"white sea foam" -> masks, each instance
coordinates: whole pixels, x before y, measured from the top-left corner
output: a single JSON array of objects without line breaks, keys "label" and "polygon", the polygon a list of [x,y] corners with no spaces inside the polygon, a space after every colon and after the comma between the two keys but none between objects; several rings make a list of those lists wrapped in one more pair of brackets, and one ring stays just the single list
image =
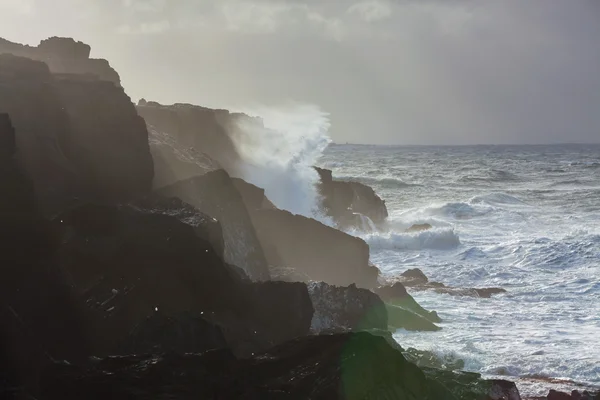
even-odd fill
[{"label": "white sea foam", "polygon": [[328,115],[317,107],[312,105],[294,103],[285,106],[275,107],[259,106],[243,111],[250,115],[259,115],[264,123],[264,127],[241,119],[238,125],[240,133],[234,136],[234,141],[242,159],[241,168],[241,177],[249,182],[265,189],[266,196],[278,207],[295,213],[316,218],[331,225],[329,220],[320,214],[318,208],[318,192],[315,186],[319,178],[313,167],[329,143],[328,129],[330,125]]},{"label": "white sea foam", "polygon": [[[495,146],[471,148],[424,148],[335,146],[326,150],[322,164],[335,166],[333,175],[353,179],[393,178],[401,182],[426,182],[423,186],[396,187],[373,182],[388,206],[390,217],[382,232],[362,236],[371,247],[371,259],[387,277],[393,277],[410,268],[420,268],[431,280],[458,287],[504,287],[508,293],[487,299],[453,297],[426,291],[412,293],[416,300],[426,308],[438,311],[444,328],[437,332],[396,332],[395,337],[402,346],[456,355],[466,361],[466,369],[489,376],[501,375],[517,382],[523,395],[546,395],[550,386],[547,382],[531,381],[530,376],[564,378],[590,385],[600,386],[600,244],[600,178],[596,166],[600,159],[600,146],[583,146],[566,150],[559,146],[544,148],[499,148]],[[405,229],[416,223],[428,223],[434,227],[424,232],[404,233]],[[567,391],[579,388],[566,382],[560,389]],[[548,173],[559,166],[561,173]]]}]

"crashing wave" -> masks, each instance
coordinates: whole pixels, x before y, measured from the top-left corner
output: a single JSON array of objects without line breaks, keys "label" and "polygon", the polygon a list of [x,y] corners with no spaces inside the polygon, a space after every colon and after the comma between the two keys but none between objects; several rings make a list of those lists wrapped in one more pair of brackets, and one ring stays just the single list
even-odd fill
[{"label": "crashing wave", "polygon": [[434,229],[415,233],[400,233],[396,232],[380,233],[373,233],[362,237],[372,249],[397,250],[417,250],[426,249],[447,250],[457,248],[460,244],[460,239],[453,229]]}]

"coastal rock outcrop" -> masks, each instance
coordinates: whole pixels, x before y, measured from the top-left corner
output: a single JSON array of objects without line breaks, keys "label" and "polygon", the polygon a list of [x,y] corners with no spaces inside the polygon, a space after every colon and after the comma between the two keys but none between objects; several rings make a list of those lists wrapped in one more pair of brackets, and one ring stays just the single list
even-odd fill
[{"label": "coastal rock outcrop", "polygon": [[441,294],[448,294],[454,296],[461,296],[485,298],[489,298],[496,294],[506,293],[506,290],[502,288],[463,288],[449,287],[442,283],[429,281],[427,277],[419,268],[406,270],[400,277],[396,278],[397,283],[401,283],[402,285],[411,289],[412,290],[431,290]]},{"label": "coastal rock outcrop", "polygon": [[319,191],[322,197],[322,205],[326,213],[334,219],[341,228],[354,228],[363,229],[364,224],[360,216],[368,217],[375,225],[381,225],[389,215],[384,201],[374,192],[372,188],[361,183],[345,181],[338,181],[333,179],[331,170],[315,167],[320,177]]},{"label": "coastal rock outcrop", "polygon": [[312,320],[311,331],[316,332],[327,330],[364,330],[373,329],[386,330],[388,326],[388,318],[383,301],[374,293],[369,290],[357,288],[354,284],[347,287],[338,287],[321,282],[314,282],[307,285],[312,303],[315,311]]},{"label": "coastal rock outcrop", "polygon": [[85,368],[59,364],[48,370],[41,385],[44,400],[84,398],[103,400],[107,398],[155,398],[158,392],[166,397],[184,399],[210,398],[229,399],[357,399],[456,400],[521,400],[516,387],[505,381],[484,381],[476,374],[446,372],[431,369],[424,373],[405,359],[399,351],[390,346],[385,338],[367,333],[347,333],[304,337],[289,341],[248,359],[238,359],[225,349],[186,355],[173,354],[114,357],[99,360]]},{"label": "coastal rock outcrop", "polygon": [[187,180],[178,182],[172,185],[158,189],[157,193],[166,197],[177,197],[190,204],[200,211],[218,220],[222,228],[224,244],[224,261],[243,269],[252,280],[269,280],[268,264],[262,247],[243,199],[238,191],[229,175],[223,170],[218,170]]},{"label": "coastal rock outcrop", "polygon": [[362,288],[373,288],[377,286],[378,270],[369,264],[369,249],[367,244],[361,239],[354,237],[309,218],[278,209],[261,209],[252,213],[252,219],[257,233],[270,265],[288,267],[307,275],[314,281],[320,281],[339,286],[349,286],[353,283]]},{"label": "coastal rock outcrop", "polygon": [[122,89],[110,83],[75,75],[52,75],[45,63],[9,54],[1,54],[0,61],[0,111],[9,114],[17,132],[16,144],[19,150],[18,158],[26,173],[31,177],[41,209],[45,214],[54,214],[73,204],[90,200],[113,203],[130,200],[150,191],[153,174],[153,165],[148,146],[147,132],[143,121]]},{"label": "coastal rock outcrop", "polygon": [[129,206],[118,207],[94,205],[76,207],[62,214],[54,221],[61,239],[60,261],[82,301],[88,308],[90,330],[89,336],[93,345],[93,354],[102,355],[116,354],[141,323],[156,315],[174,318],[184,314],[189,315],[187,325],[193,325],[193,318],[202,318],[219,326],[229,346],[238,354],[248,354],[268,348],[273,345],[308,332],[313,311],[306,286],[299,283],[270,282],[263,284],[248,283],[238,278],[223,262],[210,243],[197,235],[193,227],[170,215],[148,212]]},{"label": "coastal rock outcrop", "polygon": [[[218,110],[187,104],[176,104],[168,106],[143,100],[138,102],[137,109],[140,116],[156,131],[166,133],[176,141],[180,147],[196,152],[202,152],[216,162],[219,167],[225,169],[229,174],[236,175],[240,157],[232,139],[232,120],[238,115],[225,110]],[[174,178],[172,182],[162,181],[154,187],[165,186],[192,177],[184,168],[177,168],[173,170]]]},{"label": "coastal rock outcrop", "polygon": [[403,284],[399,282],[397,282],[390,286],[381,286],[375,289],[375,293],[379,295],[382,300],[392,305],[399,307],[416,314],[432,322],[441,322],[441,320],[435,311],[428,311],[418,304],[410,294],[406,290]]},{"label": "coastal rock outcrop", "polygon": [[60,73],[89,75],[94,78],[110,82],[116,86],[120,86],[120,78],[118,74],[110,65],[107,60],[90,58],[91,47],[84,43],[76,41],[71,38],[52,37],[41,41],[37,47],[29,46],[11,42],[4,39],[0,38],[0,54],[8,53],[46,63],[52,73]]}]

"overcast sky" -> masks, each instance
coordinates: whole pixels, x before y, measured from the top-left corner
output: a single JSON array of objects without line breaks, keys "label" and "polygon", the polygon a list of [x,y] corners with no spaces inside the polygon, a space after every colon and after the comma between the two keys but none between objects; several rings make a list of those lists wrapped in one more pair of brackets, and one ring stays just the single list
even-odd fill
[{"label": "overcast sky", "polygon": [[107,58],[118,71],[128,94],[135,100],[141,97],[166,103],[185,102],[214,107],[243,108],[257,104],[276,105],[292,100],[318,105],[331,115],[332,139],[339,142],[417,144],[600,142],[600,0],[176,0],[0,0],[0,37],[34,45],[47,36],[71,36],[91,44],[93,57]]}]

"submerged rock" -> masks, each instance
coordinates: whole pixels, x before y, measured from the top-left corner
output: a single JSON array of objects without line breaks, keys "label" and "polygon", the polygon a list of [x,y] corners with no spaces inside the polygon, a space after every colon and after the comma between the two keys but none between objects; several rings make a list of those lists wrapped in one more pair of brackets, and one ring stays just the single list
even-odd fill
[{"label": "submerged rock", "polygon": [[492,295],[504,293],[507,291],[502,288],[462,288],[450,287],[438,282],[431,282],[420,269],[411,269],[404,272],[398,279],[399,283],[413,290],[432,290],[441,294],[448,294],[454,296],[461,296],[485,298],[491,298]]},{"label": "submerged rock", "polygon": [[427,223],[423,223],[425,224],[414,224],[405,231],[408,232],[419,232],[431,229],[432,227],[433,226]]}]

